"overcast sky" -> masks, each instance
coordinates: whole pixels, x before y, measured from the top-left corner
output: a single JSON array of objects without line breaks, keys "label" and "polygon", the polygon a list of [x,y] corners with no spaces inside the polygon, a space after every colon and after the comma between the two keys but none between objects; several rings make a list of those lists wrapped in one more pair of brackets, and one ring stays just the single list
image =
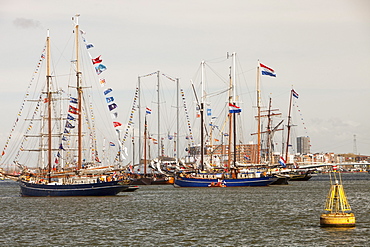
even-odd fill
[{"label": "overcast sky", "polygon": [[[203,0],[174,1],[124,0],[96,1],[56,0],[1,0],[0,17],[0,52],[2,61],[0,91],[1,100],[0,145],[4,144],[11,128],[45,41],[46,29],[50,29],[54,40],[69,38],[73,25],[70,17],[79,12],[81,28],[87,32],[89,41],[98,47],[109,70],[110,84],[128,100],[120,113],[128,115],[138,76],[159,70],[174,77],[179,77],[183,88],[190,88],[190,81],[196,73],[202,60],[211,61],[217,58],[226,58],[226,53],[236,52],[243,76],[251,91],[255,86],[257,60],[275,69],[277,78],[262,78],[262,90],[266,100],[271,94],[275,105],[287,116],[289,91],[293,86],[300,96],[297,102],[300,116],[296,122],[298,135],[310,135],[313,152],[357,153],[370,155],[370,76],[370,0],[314,0],[310,1],[290,0],[231,0],[227,1]],[[243,109],[253,110],[253,105],[244,105]]]}]

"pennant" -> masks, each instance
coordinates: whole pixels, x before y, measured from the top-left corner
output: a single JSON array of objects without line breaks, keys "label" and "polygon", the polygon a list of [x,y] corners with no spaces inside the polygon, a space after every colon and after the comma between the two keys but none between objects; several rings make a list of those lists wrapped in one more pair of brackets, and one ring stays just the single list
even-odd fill
[{"label": "pennant", "polygon": [[109,110],[111,111],[118,107],[115,103],[111,103],[113,104],[108,105]]},{"label": "pennant", "polygon": [[78,102],[78,100],[76,98],[72,97],[70,97],[70,103],[72,103],[77,104]]},{"label": "pennant", "polygon": [[241,112],[241,108],[237,106],[230,103],[229,104],[229,113],[240,113]]},{"label": "pennant", "polygon": [[114,119],[118,118],[118,112],[113,112],[112,114],[112,118],[116,118]]},{"label": "pennant", "polygon": [[113,89],[109,88],[107,89],[103,92],[105,96],[106,95],[109,94],[109,93],[113,91],[111,90]]},{"label": "pennant", "polygon": [[211,116],[211,109],[208,108],[207,111],[207,116]]},{"label": "pennant", "polygon": [[55,158],[55,164],[58,164],[59,163],[58,158]]},{"label": "pennant", "polygon": [[67,117],[68,120],[75,120],[77,119],[72,116],[73,115],[68,114]]},{"label": "pennant", "polygon": [[174,136],[172,135],[168,135],[168,139],[171,140],[172,140]]},{"label": "pennant", "polygon": [[62,138],[63,141],[68,141],[68,138],[64,136]]},{"label": "pennant", "polygon": [[101,57],[100,59],[101,55],[100,55],[97,57],[92,59],[92,63],[95,64],[103,62],[102,61]]},{"label": "pennant", "polygon": [[114,101],[114,98],[112,97],[106,97],[106,102],[109,103]]},{"label": "pennant", "polygon": [[119,122],[113,122],[113,125],[115,128],[120,126],[123,125]]},{"label": "pennant", "polygon": [[100,79],[101,88],[102,86],[103,88],[106,82],[105,79],[101,78],[103,79]]},{"label": "pennant", "polygon": [[60,143],[59,148],[61,150],[65,150],[63,147],[62,143]]},{"label": "pennant", "polygon": [[262,68],[262,75],[266,75],[274,77],[276,77],[276,75],[273,69],[266,66],[260,63],[260,67]]},{"label": "pennant", "polygon": [[70,123],[67,121],[65,127],[66,128],[75,128],[75,126],[74,126]]},{"label": "pennant", "polygon": [[74,114],[78,114],[78,109],[76,107],[70,106],[69,107],[69,111],[67,112]]},{"label": "pennant", "polygon": [[69,134],[70,133],[68,129],[65,128],[64,131],[64,133]]},{"label": "pennant", "polygon": [[60,159],[61,156],[59,151],[57,154],[57,158],[58,156]]},{"label": "pennant", "polygon": [[104,71],[107,69],[105,65],[101,64],[99,64],[99,65],[95,67],[96,73],[99,75]]},{"label": "pennant", "polygon": [[86,48],[89,49],[94,47],[94,45],[90,43],[91,44],[86,44]]}]

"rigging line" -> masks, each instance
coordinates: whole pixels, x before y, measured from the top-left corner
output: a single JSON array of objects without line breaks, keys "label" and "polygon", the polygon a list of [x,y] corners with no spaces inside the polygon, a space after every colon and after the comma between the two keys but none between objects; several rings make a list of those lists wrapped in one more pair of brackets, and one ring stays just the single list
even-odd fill
[{"label": "rigging line", "polygon": [[13,124],[13,126],[5,145],[4,146],[2,153],[0,157],[0,163],[2,158],[3,157],[8,146],[10,139],[11,141],[12,134],[14,131],[23,112],[24,106],[26,101],[30,94],[30,89],[35,78],[35,74],[39,74],[39,68],[41,67],[42,63],[45,59],[46,45],[44,45],[44,47],[41,53],[41,55],[37,64],[34,70],[33,75],[29,83],[22,103],[17,115],[18,116]]},{"label": "rigging line", "polygon": [[215,92],[207,94],[207,98],[218,96],[226,92],[230,91],[230,88],[226,89],[221,90],[223,91]]},{"label": "rigging line", "polygon": [[158,74],[158,71],[156,71],[142,76],[138,76],[141,77],[139,78],[146,77]]},{"label": "rigging line", "polygon": [[[227,60],[228,59],[224,57],[226,56],[221,56],[223,57],[219,57],[208,60],[205,60],[205,62],[210,63],[221,63]],[[215,61],[218,60],[220,61]]]},{"label": "rigging line", "polygon": [[211,67],[206,63],[205,63],[208,68],[220,79],[221,79],[221,81],[228,84],[228,79],[226,79],[224,78]]}]

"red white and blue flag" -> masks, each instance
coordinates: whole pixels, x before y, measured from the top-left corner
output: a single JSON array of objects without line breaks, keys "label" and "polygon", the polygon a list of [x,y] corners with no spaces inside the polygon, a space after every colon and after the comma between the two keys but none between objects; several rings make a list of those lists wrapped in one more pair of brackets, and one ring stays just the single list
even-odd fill
[{"label": "red white and blue flag", "polygon": [[276,77],[276,74],[272,68],[267,67],[267,66],[262,64],[261,62],[260,65],[261,69],[262,67],[262,75],[266,75],[274,77]]},{"label": "red white and blue flag", "polygon": [[293,97],[297,98],[298,100],[299,95],[296,91],[292,89],[292,93]]},{"label": "red white and blue flag", "polygon": [[151,114],[152,112],[152,110],[150,108],[146,107],[146,114]]},{"label": "red white and blue flag", "polygon": [[279,163],[284,169],[286,166],[286,162],[283,157],[280,156]]},{"label": "red white and blue flag", "polygon": [[233,104],[229,103],[229,113],[239,113],[241,112],[241,108]]}]

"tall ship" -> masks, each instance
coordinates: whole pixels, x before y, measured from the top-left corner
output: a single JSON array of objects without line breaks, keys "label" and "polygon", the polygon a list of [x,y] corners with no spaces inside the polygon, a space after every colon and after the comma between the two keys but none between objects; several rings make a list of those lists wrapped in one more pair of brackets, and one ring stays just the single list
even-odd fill
[{"label": "tall ship", "polygon": [[[98,125],[95,113],[99,98],[107,102],[108,109],[98,109],[99,112],[105,110],[107,115],[111,115],[117,106],[110,94],[112,90],[111,88],[104,88],[105,80],[100,74],[107,69],[102,63],[101,56],[93,57],[88,50],[94,46],[86,41],[85,34],[79,27],[79,16],[77,13],[72,19],[74,23],[73,36],[75,40],[73,57],[71,61],[70,76],[71,80],[66,86],[60,81],[66,81],[65,78],[59,81],[57,74],[52,68],[51,50],[49,29],[47,35],[46,44],[27,91],[11,133],[2,153],[1,160],[2,165],[12,162],[22,170],[19,181],[22,196],[112,196],[129,189],[131,180],[126,178],[120,171],[121,151],[113,148],[118,147],[120,141],[117,135],[119,122],[102,117],[108,123],[102,123],[102,127]],[[46,60],[46,76],[45,84],[34,83],[40,78],[36,78],[41,71],[40,70]],[[22,135],[16,136],[14,130],[19,127],[23,131]],[[107,139],[111,145],[99,144],[99,142],[106,143]],[[82,61],[88,62],[89,66],[82,65]],[[11,149],[9,144],[14,144],[15,148]],[[31,106],[26,112],[26,104]],[[98,85],[99,91],[93,88]],[[88,83],[96,81],[92,86]],[[82,66],[86,71],[82,73]],[[29,99],[32,95],[36,99]]]},{"label": "tall ship", "polygon": [[228,127],[227,136],[228,141],[227,158],[226,162],[223,162],[220,167],[216,167],[209,158],[206,158],[205,151],[207,147],[205,139],[205,123],[204,123],[206,107],[204,91],[204,72],[205,62],[202,60],[201,67],[202,74],[201,79],[201,95],[198,103],[198,107],[200,115],[200,137],[199,154],[197,158],[198,163],[197,168],[180,170],[176,173],[175,177],[174,186],[179,187],[233,187],[256,186],[267,186],[276,181],[278,178],[274,176],[267,174],[266,171],[259,171],[247,169],[238,166],[237,161],[237,125],[238,127],[237,119],[242,110],[238,103],[235,91],[235,80],[236,76],[235,67],[235,62],[236,52],[231,55],[233,61],[232,65],[233,71],[230,71],[228,93],[227,108],[229,109],[227,115],[227,123]]}]

